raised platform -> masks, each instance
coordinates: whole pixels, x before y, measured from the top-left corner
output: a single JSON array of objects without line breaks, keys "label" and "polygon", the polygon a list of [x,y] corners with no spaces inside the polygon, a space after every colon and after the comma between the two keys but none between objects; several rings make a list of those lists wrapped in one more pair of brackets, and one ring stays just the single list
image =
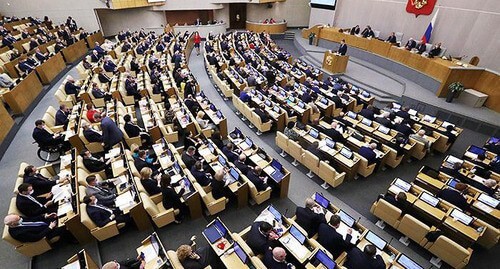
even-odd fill
[{"label": "raised platform", "polygon": [[[485,107],[477,108],[469,107],[459,103],[446,103],[445,99],[436,97],[435,93],[441,83],[422,73],[366,51],[350,47],[347,52],[350,56],[346,72],[341,78],[372,91],[380,102],[398,101],[424,113],[436,115],[441,119],[448,121],[465,128],[489,135],[500,136],[500,114]],[[320,68],[323,58],[323,52],[329,49],[334,50],[338,48],[338,43],[320,40],[319,46],[309,45],[307,39],[301,38],[301,29],[288,29],[295,33],[294,44],[303,55],[302,59]]]}]

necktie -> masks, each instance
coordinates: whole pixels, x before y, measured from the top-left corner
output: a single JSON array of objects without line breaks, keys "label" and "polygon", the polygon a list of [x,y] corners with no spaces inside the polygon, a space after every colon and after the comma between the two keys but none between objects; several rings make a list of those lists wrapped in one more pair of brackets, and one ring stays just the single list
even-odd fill
[{"label": "necktie", "polygon": [[44,222],[40,221],[36,222],[23,222],[22,221],[21,226],[30,227],[47,226],[48,224]]},{"label": "necktie", "polygon": [[30,199],[30,200],[37,204],[41,207],[43,207],[43,205],[33,197],[30,195],[26,195],[24,196]]}]

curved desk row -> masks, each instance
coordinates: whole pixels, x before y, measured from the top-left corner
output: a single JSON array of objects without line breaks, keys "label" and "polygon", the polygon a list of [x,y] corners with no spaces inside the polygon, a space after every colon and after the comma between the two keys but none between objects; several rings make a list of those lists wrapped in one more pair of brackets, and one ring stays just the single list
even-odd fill
[{"label": "curved desk row", "polygon": [[246,21],[246,30],[252,31],[257,33],[264,32],[271,34],[275,34],[284,33],[287,29],[287,23],[285,20],[284,22],[272,23],[273,24],[267,23],[268,24],[256,22]]},{"label": "curved desk row", "polygon": [[217,23],[219,24],[205,25],[177,25],[173,26],[174,30],[177,32],[182,32],[189,31],[190,33],[195,31],[199,32],[199,33],[202,38],[206,38],[210,32],[212,35],[216,35],[220,33],[225,33],[226,31],[227,24],[225,23]]},{"label": "curved desk row", "polygon": [[483,68],[474,66],[464,67],[455,62],[444,60],[440,58],[427,58],[376,39],[369,39],[339,32],[340,28],[317,26],[302,31],[302,38],[308,38],[310,33],[315,33],[317,38],[316,43],[319,39],[339,43],[343,38],[348,45],[371,53],[390,60],[422,73],[440,82],[436,95],[439,97],[445,97],[448,92],[448,85],[456,81],[462,82],[466,88],[472,88],[489,96],[485,104],[485,106],[500,113],[500,93],[496,89],[496,85],[500,85],[500,78],[499,74]]}]

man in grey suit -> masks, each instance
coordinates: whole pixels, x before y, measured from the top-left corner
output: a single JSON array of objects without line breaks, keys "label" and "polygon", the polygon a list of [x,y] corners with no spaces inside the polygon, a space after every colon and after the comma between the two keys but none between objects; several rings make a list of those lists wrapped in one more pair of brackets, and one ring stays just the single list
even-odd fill
[{"label": "man in grey suit", "polygon": [[116,188],[114,188],[114,185],[110,184],[111,186],[106,187],[105,185],[110,183],[108,181],[102,182],[98,182],[96,176],[87,176],[86,181],[88,185],[85,190],[87,196],[95,196],[100,204],[107,206],[114,206],[114,201],[117,196],[116,192]]},{"label": "man in grey suit", "polygon": [[114,145],[122,141],[123,137],[123,134],[115,122],[108,117],[106,115],[103,119],[100,114],[96,113],[95,115],[94,113],[94,118],[95,122],[99,122],[101,123],[101,127],[103,139],[103,143],[105,148],[108,149],[112,148]]}]

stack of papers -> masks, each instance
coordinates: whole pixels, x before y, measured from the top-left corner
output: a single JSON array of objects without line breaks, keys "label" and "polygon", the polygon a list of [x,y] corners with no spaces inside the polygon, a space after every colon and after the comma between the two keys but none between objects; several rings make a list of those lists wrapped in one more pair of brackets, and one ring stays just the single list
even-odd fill
[{"label": "stack of papers", "polygon": [[110,159],[115,157],[119,155],[120,153],[120,148],[115,148],[111,149],[106,155],[105,153],[105,159]]},{"label": "stack of papers", "polygon": [[120,210],[125,211],[126,211],[135,205],[135,202],[133,197],[132,196],[131,192],[126,192],[122,194],[121,194],[116,198],[115,202],[115,206],[119,208]]}]

